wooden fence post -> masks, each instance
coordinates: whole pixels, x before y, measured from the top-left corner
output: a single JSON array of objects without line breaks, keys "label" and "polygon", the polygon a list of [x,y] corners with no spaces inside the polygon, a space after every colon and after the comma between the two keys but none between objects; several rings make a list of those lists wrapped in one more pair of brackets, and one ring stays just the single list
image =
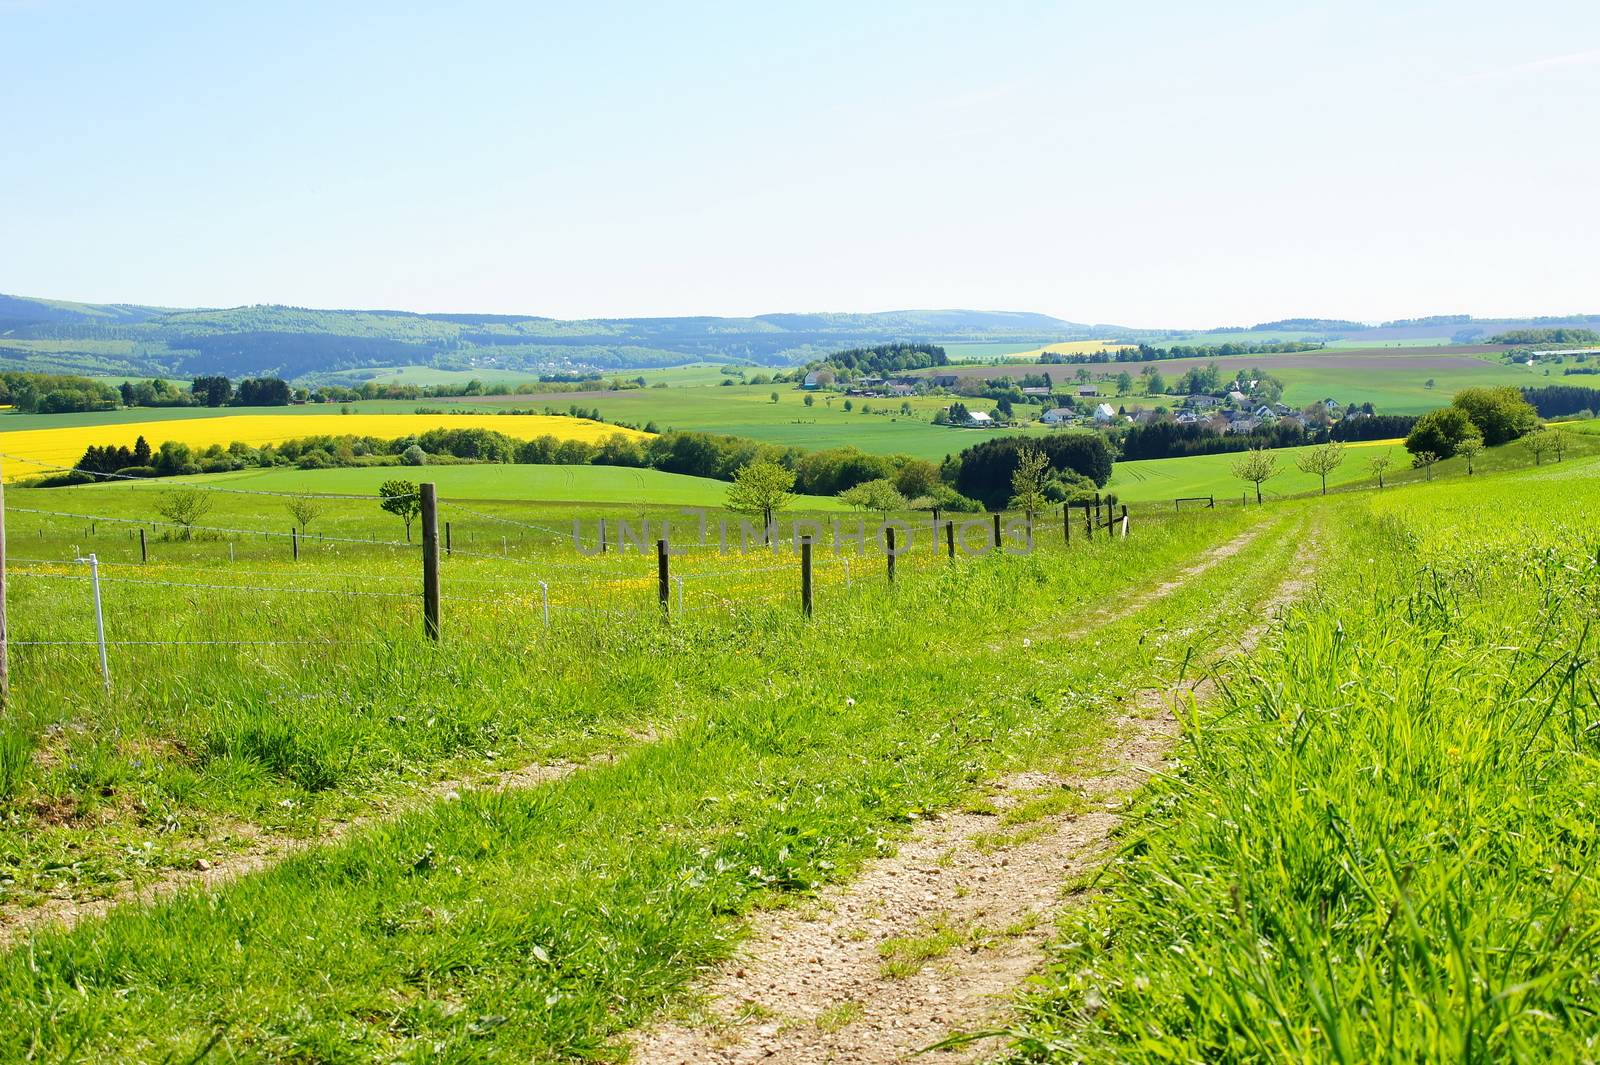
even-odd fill
[{"label": "wooden fence post", "polygon": [[141,527],[138,531],[138,535],[141,557],[141,563],[147,563],[148,559],[145,530]]},{"label": "wooden fence post", "polygon": [[887,573],[888,581],[892,584],[895,579],[896,549],[896,530],[893,525],[885,526],[887,562]]},{"label": "wooden fence post", "polygon": [[1070,545],[1071,530],[1070,511],[1070,503],[1064,501],[1062,507],[1064,543]]},{"label": "wooden fence post", "polygon": [[809,536],[803,539],[801,545],[801,587],[802,607],[804,615],[809,618],[812,614],[812,591],[813,587],[812,568],[812,542]]},{"label": "wooden fence post", "polygon": [[445,553],[447,557],[453,555],[452,542],[452,533],[451,522],[447,521],[444,524],[444,535]]},{"label": "wooden fence post", "polygon": [[997,512],[993,514],[993,546],[997,549],[1001,546],[1002,532],[1001,526],[1002,522],[1002,518],[1001,513]]},{"label": "wooden fence post", "polygon": [[657,544],[658,576],[658,598],[663,615],[667,615],[670,609],[669,602],[670,568],[666,539],[658,539]]},{"label": "wooden fence post", "polygon": [[600,517],[598,525],[599,550],[600,554],[605,554],[607,550],[606,522],[604,517]]},{"label": "wooden fence post", "polygon": [[297,528],[292,526],[291,531],[292,559],[297,562],[299,555],[298,536]]},{"label": "wooden fence post", "polygon": [[424,624],[426,637],[436,641],[440,638],[440,590],[438,522],[436,492],[436,485],[430,481],[420,485],[420,514],[422,525]]},{"label": "wooden fence post", "polygon": [[1128,508],[1126,504],[1121,504],[1121,530],[1120,534],[1122,539],[1126,539],[1128,534],[1129,524]]},{"label": "wooden fence post", "polygon": [[1084,512],[1085,532],[1086,539],[1092,541],[1093,537],[1093,523],[1091,515],[1091,503],[1086,499],[1083,503]]},{"label": "wooden fence post", "polygon": [[948,558],[953,561],[956,555],[954,525],[954,519],[948,520],[945,525]]}]

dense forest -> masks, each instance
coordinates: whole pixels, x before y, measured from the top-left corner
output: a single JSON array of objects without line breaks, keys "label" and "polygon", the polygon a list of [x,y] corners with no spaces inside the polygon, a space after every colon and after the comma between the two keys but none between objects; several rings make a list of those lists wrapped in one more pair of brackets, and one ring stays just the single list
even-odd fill
[{"label": "dense forest", "polygon": [[1600,333],[1592,329],[1567,327],[1518,329],[1502,332],[1488,338],[1487,343],[1511,345],[1577,344],[1600,344]]}]

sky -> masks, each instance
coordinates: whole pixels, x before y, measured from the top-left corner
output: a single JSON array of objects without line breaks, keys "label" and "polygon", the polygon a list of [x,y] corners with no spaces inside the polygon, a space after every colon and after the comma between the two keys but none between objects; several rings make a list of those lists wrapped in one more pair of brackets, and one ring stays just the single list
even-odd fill
[{"label": "sky", "polygon": [[600,317],[953,307],[1039,311],[1077,322],[1206,328],[1303,315],[1372,321],[1449,312],[1492,316],[1600,311],[1600,4],[1571,2],[1107,3],[362,3],[0,1],[0,293],[172,306],[292,305]]}]

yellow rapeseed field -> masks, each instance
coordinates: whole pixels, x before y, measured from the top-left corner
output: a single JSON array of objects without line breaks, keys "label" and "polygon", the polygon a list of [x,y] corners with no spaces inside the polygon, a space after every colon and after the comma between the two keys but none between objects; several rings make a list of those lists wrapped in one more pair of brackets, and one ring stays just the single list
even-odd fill
[{"label": "yellow rapeseed field", "polygon": [[[284,414],[276,415],[240,415],[0,432],[0,453],[69,468],[79,460],[88,446],[132,446],[141,434],[155,450],[165,441],[181,442],[196,448],[239,441],[257,447],[304,436],[349,434],[390,439],[442,428],[486,428],[524,441],[546,435],[595,443],[615,434],[642,439],[646,434],[598,422],[565,416],[472,414]],[[6,461],[4,471],[6,481],[38,475],[43,470],[24,462]]]},{"label": "yellow rapeseed field", "polygon": [[1103,350],[1108,351],[1126,350],[1135,347],[1135,345],[1106,340],[1089,340],[1054,343],[1038,348],[1005,356],[1007,359],[1021,362],[1036,361],[1046,352],[1066,355],[1077,354],[1092,354]]}]

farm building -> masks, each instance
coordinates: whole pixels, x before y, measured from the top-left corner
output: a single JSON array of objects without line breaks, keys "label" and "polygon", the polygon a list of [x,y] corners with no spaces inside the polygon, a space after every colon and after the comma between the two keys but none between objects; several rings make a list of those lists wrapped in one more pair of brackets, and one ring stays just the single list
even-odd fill
[{"label": "farm building", "polygon": [[1046,424],[1055,425],[1064,424],[1071,421],[1075,415],[1075,411],[1071,408],[1061,407],[1045,411],[1041,416],[1041,420]]}]

